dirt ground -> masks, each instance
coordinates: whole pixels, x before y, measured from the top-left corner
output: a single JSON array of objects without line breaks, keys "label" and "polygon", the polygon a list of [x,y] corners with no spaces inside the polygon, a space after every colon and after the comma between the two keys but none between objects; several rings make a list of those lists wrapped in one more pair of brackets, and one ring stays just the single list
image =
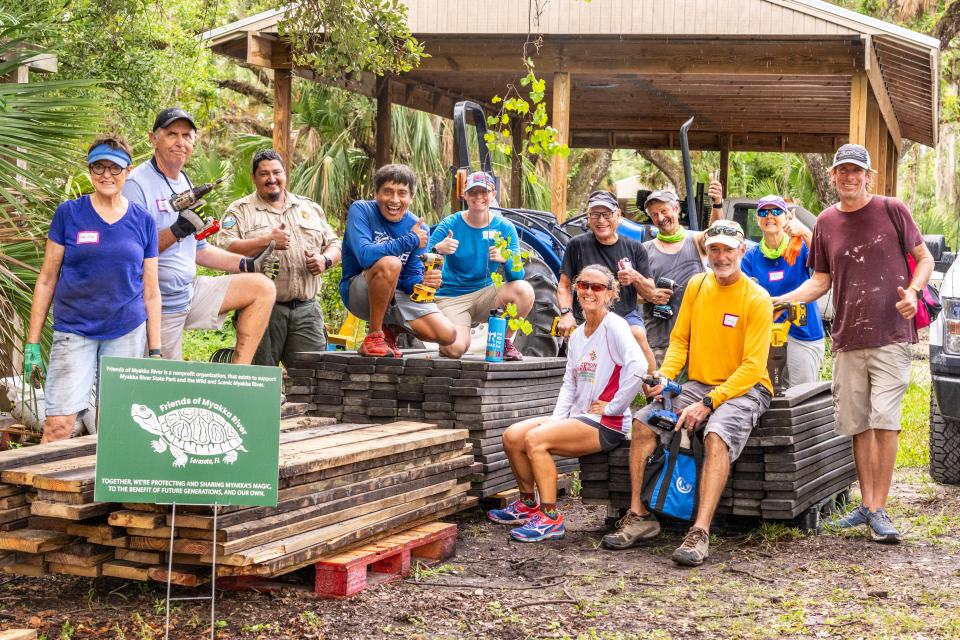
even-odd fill
[{"label": "dirt ground", "polygon": [[[292,586],[267,593],[222,592],[217,599],[217,638],[309,639],[348,638],[960,638],[960,488],[937,485],[920,469],[899,471],[890,510],[906,539],[899,547],[872,544],[861,531],[848,535],[831,531],[809,536],[780,525],[764,525],[745,535],[712,539],[709,563],[694,571],[675,568],[669,557],[681,534],[667,534],[655,545],[617,553],[599,549],[606,513],[603,507],[585,506],[575,497],[562,505],[569,521],[566,539],[536,546],[510,542],[504,528],[485,521],[480,512],[461,515],[456,558],[436,569],[419,571],[406,580],[377,586],[346,600],[322,600],[311,597],[306,586]],[[44,578],[4,577],[0,586],[0,628],[35,627],[47,640],[81,638],[138,639],[163,638],[164,587],[105,579],[94,580],[53,576]],[[209,603],[184,602],[174,605],[172,638],[208,638]]]}]

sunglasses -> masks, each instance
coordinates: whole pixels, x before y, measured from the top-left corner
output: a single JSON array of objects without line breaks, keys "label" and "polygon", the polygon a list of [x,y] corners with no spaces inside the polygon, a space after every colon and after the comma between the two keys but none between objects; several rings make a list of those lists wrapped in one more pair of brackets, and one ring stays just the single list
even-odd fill
[{"label": "sunglasses", "polygon": [[756,214],[758,217],[763,218],[767,217],[769,215],[778,216],[783,215],[787,212],[785,210],[777,208],[767,209],[757,210]]},{"label": "sunglasses", "polygon": [[108,172],[113,176],[117,176],[125,170],[118,165],[111,163],[107,165],[98,162],[88,166],[90,171],[95,175],[101,176]]},{"label": "sunglasses", "polygon": [[603,283],[597,283],[582,281],[578,281],[576,284],[577,289],[581,291],[585,291],[589,290],[595,293],[598,293],[605,290],[610,290],[610,287]]},{"label": "sunglasses", "polygon": [[743,232],[738,229],[731,227],[719,225],[720,226],[713,226],[706,229],[705,234],[708,237],[713,237],[723,235],[743,238]]}]

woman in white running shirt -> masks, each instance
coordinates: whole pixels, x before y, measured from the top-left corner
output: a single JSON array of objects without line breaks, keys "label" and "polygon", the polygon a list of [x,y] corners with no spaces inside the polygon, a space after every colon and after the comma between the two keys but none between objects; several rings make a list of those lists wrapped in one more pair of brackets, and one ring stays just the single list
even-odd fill
[{"label": "woman in white running shirt", "polygon": [[[489,511],[487,517],[498,523],[520,525],[511,531],[511,536],[519,541],[536,542],[565,535],[563,520],[556,507],[557,472],[553,456],[578,457],[612,449],[627,439],[631,422],[630,406],[640,387],[646,367],[644,357],[625,320],[609,311],[619,297],[619,285],[614,274],[603,265],[588,265],[574,280],[574,288],[586,322],[574,330],[568,342],[566,371],[555,409],[551,416],[528,419],[510,426],[503,435],[504,446],[520,491],[520,497],[505,508]],[[535,488],[539,490],[540,504],[535,498]]]}]

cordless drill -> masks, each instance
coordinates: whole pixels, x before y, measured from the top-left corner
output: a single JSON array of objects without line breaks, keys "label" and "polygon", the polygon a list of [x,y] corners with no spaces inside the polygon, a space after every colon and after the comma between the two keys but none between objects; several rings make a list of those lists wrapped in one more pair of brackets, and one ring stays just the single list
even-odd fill
[{"label": "cordless drill", "polygon": [[[666,303],[653,306],[652,314],[654,318],[665,320],[670,320],[673,316],[673,310],[668,301]],[[669,278],[661,276],[656,279],[655,284],[656,288],[668,289],[673,293],[677,286],[677,282]]]},{"label": "cordless drill", "polygon": [[[433,302],[435,298],[436,290],[432,287],[425,285],[422,282],[414,285],[410,298],[413,302],[424,303]],[[419,257],[425,268],[424,275],[434,269],[441,269],[444,263],[444,259],[442,255],[434,253],[423,253]]]},{"label": "cordless drill", "polygon": [[201,240],[219,231],[221,227],[219,220],[212,216],[208,218],[204,216],[205,201],[201,199],[220,184],[226,180],[222,177],[213,182],[197,185],[174,196],[168,201],[173,211],[178,212],[189,210],[193,212],[204,222],[204,226],[193,235],[197,240]]},{"label": "cordless drill", "polygon": [[648,422],[652,427],[670,431],[674,430],[678,421],[678,415],[673,411],[672,404],[673,398],[677,396],[681,393],[681,386],[676,382],[664,377],[657,378],[652,376],[647,376],[642,380],[647,386],[652,387],[659,385],[664,385],[661,394],[664,408],[654,411],[649,415]]},{"label": "cordless drill", "polygon": [[774,396],[782,396],[787,387],[783,378],[783,372],[787,359],[787,339],[791,325],[803,326],[807,325],[807,308],[805,303],[794,302],[790,303],[782,302],[774,305],[775,318],[780,311],[786,311],[786,317],[780,322],[772,322],[771,329],[771,340],[767,366],[771,382],[774,388]]}]

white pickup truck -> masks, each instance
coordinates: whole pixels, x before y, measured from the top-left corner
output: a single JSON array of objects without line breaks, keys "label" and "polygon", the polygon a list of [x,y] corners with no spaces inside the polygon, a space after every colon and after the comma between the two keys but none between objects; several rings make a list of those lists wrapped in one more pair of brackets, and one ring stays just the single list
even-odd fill
[{"label": "white pickup truck", "polygon": [[931,374],[930,431],[930,475],[936,482],[960,485],[960,261],[956,261],[954,253],[948,252],[941,236],[924,236],[937,264],[936,272],[946,272],[939,287],[944,309],[929,329],[930,370]]}]

